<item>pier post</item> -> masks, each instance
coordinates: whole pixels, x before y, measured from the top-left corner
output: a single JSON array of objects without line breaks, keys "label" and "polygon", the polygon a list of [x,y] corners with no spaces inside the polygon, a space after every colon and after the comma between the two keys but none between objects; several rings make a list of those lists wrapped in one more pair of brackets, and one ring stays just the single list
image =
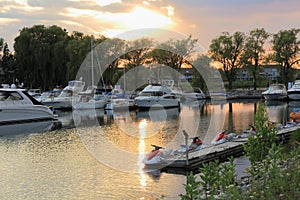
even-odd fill
[{"label": "pier post", "polygon": [[186,152],[186,163],[187,167],[189,163],[189,157],[188,155],[189,151],[188,153],[189,148],[188,143],[189,136],[187,132],[184,130],[183,129],[183,133],[185,138]]}]

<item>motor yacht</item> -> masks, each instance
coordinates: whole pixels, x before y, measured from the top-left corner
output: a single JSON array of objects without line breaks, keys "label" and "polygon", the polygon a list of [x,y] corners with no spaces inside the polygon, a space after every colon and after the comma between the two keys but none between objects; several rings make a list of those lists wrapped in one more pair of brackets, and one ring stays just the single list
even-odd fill
[{"label": "motor yacht", "polygon": [[85,86],[85,82],[84,82],[81,80],[74,80],[68,82],[68,86],[65,87],[61,92],[58,97],[51,99],[43,101],[43,104],[50,106],[51,106],[55,109],[72,109],[72,103],[73,101],[78,102],[79,98],[80,98],[78,94],[80,92],[82,92]]},{"label": "motor yacht", "polygon": [[0,125],[14,124],[19,123],[24,123],[41,121],[50,120],[54,119],[53,112],[48,106],[43,105],[30,95],[28,93],[25,89],[5,88],[0,88]]},{"label": "motor yacht", "polygon": [[294,84],[291,88],[287,90],[288,98],[291,100],[300,100],[300,80],[296,80]]},{"label": "motor yacht", "polygon": [[286,88],[284,84],[271,84],[267,90],[263,92],[262,93],[262,97],[267,100],[283,100],[287,98],[288,97]]},{"label": "motor yacht", "polygon": [[138,95],[135,99],[135,103],[137,107],[137,108],[141,109],[158,108],[165,108],[180,107],[180,99],[179,99],[173,94],[171,89],[168,87],[164,85],[158,84],[151,84],[147,86],[138,94]]},{"label": "motor yacht", "polygon": [[183,93],[183,96],[186,101],[201,100],[206,98],[206,96],[200,88],[193,88],[193,90],[192,91],[188,91]]},{"label": "motor yacht", "polygon": [[106,100],[104,99],[99,99],[95,100],[92,96],[88,95],[80,95],[79,101],[74,103],[73,105],[73,109],[78,110],[90,109],[94,109],[105,108],[106,104]]},{"label": "motor yacht", "polygon": [[46,102],[49,101],[53,101],[55,97],[56,98],[57,98],[61,92],[63,90],[59,89],[54,89],[52,90],[43,92],[41,95],[41,96],[38,97],[37,100],[42,103],[46,101]]}]

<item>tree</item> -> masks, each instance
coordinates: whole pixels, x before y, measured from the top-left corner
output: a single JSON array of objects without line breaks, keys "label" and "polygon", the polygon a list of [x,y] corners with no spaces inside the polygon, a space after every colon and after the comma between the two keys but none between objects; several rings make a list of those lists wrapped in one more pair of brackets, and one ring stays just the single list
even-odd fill
[{"label": "tree", "polygon": [[300,29],[292,29],[288,30],[282,30],[278,32],[279,33],[273,35],[273,41],[272,39],[273,46],[272,48],[274,52],[275,53],[271,54],[271,59],[277,63],[281,66],[282,78],[283,84],[284,82],[287,86],[287,83],[291,77],[290,76],[290,72],[293,67],[300,61],[299,57],[300,45],[300,41],[298,38],[297,40],[297,35],[300,31]]},{"label": "tree", "polygon": [[97,56],[96,62],[97,64],[97,68],[99,71],[99,76],[103,77],[104,84],[111,85],[115,85],[122,74],[118,73],[119,66],[121,65],[125,66],[126,65],[122,62],[125,62],[125,58],[127,45],[126,41],[118,38],[108,38],[99,45],[99,48],[96,48]]},{"label": "tree", "polygon": [[264,48],[266,41],[270,35],[270,34],[266,32],[264,28],[258,29],[258,28],[251,31],[248,37],[246,37],[245,50],[245,51],[242,57],[243,62],[247,65],[253,66],[252,74],[253,76],[253,86],[255,91],[257,88],[257,78],[256,76],[259,64],[260,63],[261,63],[264,58],[265,49]]},{"label": "tree", "polygon": [[11,83],[11,81],[15,78],[17,74],[17,70],[15,67],[15,62],[13,54],[10,52],[8,47],[7,43],[4,43],[3,51],[1,60],[0,67],[2,67],[4,73],[4,77],[2,79],[3,82],[7,83]]},{"label": "tree", "polygon": [[15,38],[14,48],[15,50],[15,56],[18,69],[23,74],[19,74],[18,80],[24,81],[25,85],[32,87],[38,87],[44,89],[55,86],[57,84],[66,82],[65,77],[65,68],[68,58],[65,52],[65,48],[68,37],[66,30],[54,25],[47,28],[43,25],[36,25],[28,29],[27,26],[21,30],[19,36]]},{"label": "tree", "polygon": [[[125,55],[126,69],[131,69],[136,68],[135,71],[136,75],[140,73],[139,69],[140,70],[139,66],[146,64],[149,60],[149,54],[153,48],[154,44],[154,40],[149,38],[141,38],[128,43],[128,51]],[[134,79],[131,84],[132,84],[134,88],[138,88],[140,85],[139,86],[140,77],[136,76],[135,75]]]},{"label": "tree", "polygon": [[[161,43],[158,44],[155,48],[150,54],[151,60],[152,62],[161,64],[170,67],[174,69],[178,72],[181,68],[184,63],[189,64],[189,60],[191,55],[195,50],[196,42],[197,44],[197,39],[192,38],[191,34],[190,36],[185,39],[179,40],[177,40],[171,39],[165,42]],[[178,77],[173,77],[173,79],[177,81]]]},{"label": "tree", "polygon": [[244,34],[240,32],[236,32],[232,35],[228,35],[230,34],[228,32],[224,32],[222,35],[212,40],[212,42],[209,47],[209,52],[213,60],[222,64],[222,68],[228,81],[228,89],[232,89],[233,81],[235,80],[236,72],[237,74],[237,69],[241,68],[243,66],[243,62],[241,62],[241,58],[242,54],[244,51],[245,35]]}]

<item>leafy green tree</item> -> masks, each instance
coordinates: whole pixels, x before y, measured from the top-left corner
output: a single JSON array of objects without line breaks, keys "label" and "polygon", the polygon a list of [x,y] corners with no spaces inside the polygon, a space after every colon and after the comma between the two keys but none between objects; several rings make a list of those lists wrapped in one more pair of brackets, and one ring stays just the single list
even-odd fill
[{"label": "leafy green tree", "polygon": [[17,77],[17,70],[15,67],[15,62],[13,54],[10,51],[8,47],[7,43],[4,43],[3,51],[1,60],[0,67],[2,67],[4,74],[2,81],[5,83],[11,83],[12,80],[16,77]]},{"label": "leafy green tree", "polygon": [[66,82],[65,77],[65,68],[68,58],[64,50],[68,37],[66,30],[54,25],[49,27],[45,27],[44,25],[36,25],[30,28],[25,27],[20,31],[20,35],[15,38],[14,48],[15,50],[15,56],[18,69],[21,74],[19,74],[19,80],[24,82],[26,86],[33,87],[38,87],[44,89],[48,88],[48,86],[52,87],[58,84],[62,84]]},{"label": "leafy green tree", "polygon": [[273,40],[272,40],[274,53],[271,55],[271,59],[277,63],[281,66],[282,78],[283,84],[284,82],[287,86],[287,82],[291,79],[291,70],[300,60],[299,56],[300,48],[300,41],[297,37],[297,36],[300,31],[300,29],[292,29],[288,30],[282,30],[278,32],[279,33],[273,35]]},{"label": "leafy green tree", "polygon": [[252,70],[253,80],[253,85],[255,91],[257,88],[257,77],[256,77],[258,70],[259,64],[262,63],[265,58],[264,55],[265,51],[264,46],[266,42],[270,35],[270,34],[266,32],[264,28],[258,29],[251,30],[249,36],[246,37],[245,50],[244,55],[243,53],[242,59],[245,63],[247,65],[253,66]]},{"label": "leafy green tree", "polygon": [[[154,40],[150,38],[141,38],[128,43],[127,46],[128,52],[125,54],[126,70],[135,68],[136,67],[140,66],[147,63],[149,60],[149,54],[153,48],[154,44]],[[140,87],[139,82],[140,77],[136,76],[132,82],[131,84],[136,88]],[[135,71],[136,75],[137,74],[141,73],[139,72],[140,68],[136,68]]]},{"label": "leafy green tree", "polygon": [[[156,63],[164,65],[172,68],[179,72],[183,64],[189,64],[189,59],[191,59],[191,55],[194,51],[195,53],[195,48],[197,41],[197,39],[192,38],[191,34],[190,36],[185,39],[179,40],[177,40],[171,39],[165,42],[161,43],[158,44],[155,48],[150,54],[151,60],[154,63]],[[175,74],[173,78],[176,81],[178,81],[178,78]]]},{"label": "leafy green tree", "polygon": [[261,104],[259,104],[258,110],[255,116],[255,123],[254,125],[256,129],[256,132],[255,137],[250,137],[248,138],[248,142],[244,147],[251,164],[256,164],[254,163],[259,162],[265,158],[268,154],[270,147],[271,149],[272,144],[276,142],[277,134],[277,132],[276,127],[270,125],[268,116],[265,105]]},{"label": "leafy green tree", "polygon": [[241,61],[241,57],[244,51],[245,37],[244,33],[240,32],[236,32],[232,35],[231,35],[227,32],[223,32],[222,35],[212,40],[212,41],[209,47],[209,52],[213,60],[221,64],[226,77],[228,81],[228,89],[232,89],[233,83],[235,79],[237,71],[237,69],[241,68],[244,64]]}]

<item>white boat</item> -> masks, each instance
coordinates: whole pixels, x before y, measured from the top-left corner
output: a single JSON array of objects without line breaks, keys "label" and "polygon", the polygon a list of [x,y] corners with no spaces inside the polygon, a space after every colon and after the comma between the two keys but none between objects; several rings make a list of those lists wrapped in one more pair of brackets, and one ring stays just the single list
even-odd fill
[{"label": "white boat", "polygon": [[81,80],[72,80],[74,81],[69,81],[68,86],[65,87],[57,98],[52,99],[43,101],[43,104],[51,106],[55,109],[71,109],[72,107],[72,101],[76,101],[77,102],[79,97],[78,93],[83,91],[85,84],[86,83]]},{"label": "white boat", "polygon": [[162,168],[174,162],[174,157],[173,159],[174,154],[172,153],[175,152],[171,149],[167,149],[163,151],[159,150],[163,147],[160,147],[155,145],[151,145],[155,148],[149,152],[144,158],[142,162],[144,163],[146,169],[147,168],[152,168],[157,169]]},{"label": "white boat", "polygon": [[129,109],[130,105],[130,103],[128,99],[126,98],[112,98],[110,99],[109,99],[106,105],[105,109],[108,110],[125,109]]},{"label": "white boat", "polygon": [[73,102],[73,106],[72,104],[73,109],[77,110],[90,109],[96,109],[105,108],[107,102],[106,99],[102,98],[103,99],[97,98],[99,99],[94,99],[94,94],[93,96],[94,90],[94,88],[90,86],[85,91],[81,92],[78,93],[79,97],[75,100]]},{"label": "white boat", "polygon": [[300,80],[296,80],[294,84],[291,88],[287,90],[288,98],[291,100],[300,100]]},{"label": "white boat", "polygon": [[262,93],[262,97],[267,100],[283,100],[287,98],[288,97],[286,88],[284,84],[271,84],[267,90],[263,92]]},{"label": "white boat", "polygon": [[37,99],[41,96],[42,92],[41,89],[29,89],[28,92],[28,94]]},{"label": "white boat", "polygon": [[45,101],[53,101],[54,98],[58,97],[61,92],[61,90],[55,89],[54,90],[42,92],[44,93],[40,94],[42,95],[38,97],[37,100],[42,103]]},{"label": "white boat", "polygon": [[0,89],[0,125],[14,124],[19,123],[24,123],[37,121],[41,121],[50,120],[54,119],[53,113],[47,106],[43,105],[30,95],[29,95],[25,89],[4,88],[6,89]]},{"label": "white boat", "polygon": [[162,79],[161,81],[161,85],[163,85],[169,87],[171,90],[173,95],[175,95],[178,99],[179,97],[179,99],[183,97],[184,93],[182,90],[182,89],[178,84],[176,87],[175,82],[175,81],[171,79]]},{"label": "white boat", "polygon": [[139,93],[139,94],[135,99],[135,103],[137,107],[137,108],[141,109],[160,108],[165,108],[180,107],[180,101],[172,92],[172,90],[168,87],[163,85],[157,84],[152,84],[147,86]]},{"label": "white boat", "polygon": [[185,100],[189,101],[196,100],[201,100],[206,98],[206,96],[200,88],[193,88],[193,91],[188,91],[183,93],[183,98],[184,96]]},{"label": "white boat", "polygon": [[73,109],[77,110],[90,109],[96,109],[105,108],[107,102],[105,101],[107,100],[101,99],[96,100],[92,98],[84,97],[82,96],[78,102],[74,103],[73,108]]},{"label": "white boat", "polygon": [[116,85],[109,95],[107,97],[107,101],[106,108],[104,109],[108,110],[125,109],[129,109],[130,105],[129,99],[126,97],[125,92],[123,89],[121,89],[119,85]]},{"label": "white boat", "polygon": [[214,92],[210,92],[210,97],[212,100],[216,100],[216,101],[220,100],[220,101],[228,99],[228,95],[226,91],[222,91],[218,92],[216,91]]}]

